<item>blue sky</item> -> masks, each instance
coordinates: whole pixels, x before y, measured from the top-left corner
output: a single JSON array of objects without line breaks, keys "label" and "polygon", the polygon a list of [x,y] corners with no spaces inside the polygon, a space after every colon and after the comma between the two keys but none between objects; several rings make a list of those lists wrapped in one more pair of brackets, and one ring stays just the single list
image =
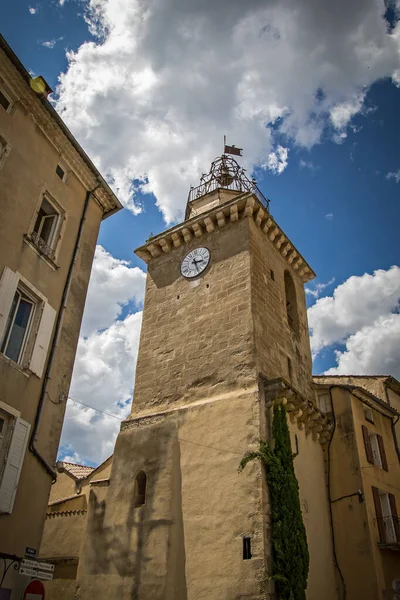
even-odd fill
[{"label": "blue sky", "polygon": [[[97,257],[97,269],[119,270],[125,281],[132,281],[133,292],[120,286],[115,292],[114,310],[109,321],[100,320],[82,338],[77,361],[82,376],[95,372],[96,355],[90,355],[105,333],[110,337],[117,326],[136,314],[135,344],[126,351],[136,354],[145,265],[133,254],[133,249],[180,218],[190,184],[197,185],[199,172],[208,170],[210,161],[221,152],[223,135],[244,150],[243,164],[255,173],[262,191],[271,201],[271,213],[318,275],[307,296],[310,322],[316,327],[314,373],[321,373],[330,368],[391,371],[400,376],[399,360],[382,352],[380,362],[362,353],[374,339],[382,339],[382,347],[389,348],[396,337],[396,296],[400,298],[400,276],[389,267],[399,264],[400,180],[400,86],[400,39],[395,2],[390,2],[390,23],[372,0],[349,6],[344,2],[330,15],[331,3],[321,2],[312,14],[306,2],[276,4],[272,0],[264,10],[258,1],[229,4],[229,18],[223,15],[221,43],[210,32],[207,54],[201,44],[202,23],[215,18],[213,4],[176,0],[148,0],[150,17],[140,30],[132,7],[140,5],[134,0],[100,0],[88,14],[89,3],[74,0],[29,2],[18,0],[1,7],[2,33],[26,67],[36,75],[42,74],[54,90],[53,100],[68,125],[102,171],[116,182],[120,197],[128,208],[102,224],[99,241],[105,252]],[[108,405],[105,401],[100,409],[119,415],[118,408],[129,400],[132,381],[120,385],[119,392]],[[64,442],[65,454],[94,462],[86,448],[76,449],[72,427]],[[354,313],[333,333],[332,316],[341,312],[341,296]],[[79,375],[75,374],[71,394],[86,402]],[[189,19],[193,42],[185,46],[184,19]],[[279,169],[271,166],[271,155],[279,159],[279,147],[285,150]],[[216,68],[216,57],[229,55],[231,64]],[[168,26],[182,18],[181,29],[168,36]],[[89,292],[88,310],[100,311]],[[79,406],[70,419],[77,428]],[[267,25],[258,30],[255,24],[263,17]],[[109,446],[96,450],[104,458]],[[130,193],[132,180],[136,191],[132,200]],[[363,318],[359,317],[358,303],[363,305]],[[76,52],[69,63],[66,51]],[[58,89],[60,73],[66,74]],[[341,366],[336,351],[343,353]],[[379,303],[379,293],[388,300]],[[134,377],[130,371],[120,377]],[[93,126],[92,115],[99,118]]]}]

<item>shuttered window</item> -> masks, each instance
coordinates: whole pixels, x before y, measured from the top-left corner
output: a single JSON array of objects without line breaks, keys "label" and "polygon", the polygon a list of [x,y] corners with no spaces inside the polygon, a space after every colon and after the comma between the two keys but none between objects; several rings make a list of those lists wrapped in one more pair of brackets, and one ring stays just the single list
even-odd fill
[{"label": "shuttered window", "polygon": [[376,519],[378,527],[380,543],[391,544],[400,542],[400,527],[397,510],[395,498],[393,494],[384,492],[373,486],[372,489],[376,515]]},{"label": "shuttered window", "polygon": [[40,377],[42,376],[53,329],[56,312],[46,301],[35,295],[35,291],[31,292],[26,282],[21,282],[18,274],[5,266],[0,282],[0,349],[3,354],[15,362],[29,368],[31,372]]},{"label": "shuttered window", "polygon": [[19,480],[24,458],[30,430],[30,424],[17,417],[15,421],[11,442],[9,447],[5,466],[0,484],[0,513],[11,513],[13,508]]},{"label": "shuttered window", "polygon": [[374,464],[374,459],[372,451],[372,449],[369,436],[369,432],[367,428],[363,424],[362,426],[362,430],[367,460],[369,463]]},{"label": "shuttered window", "polygon": [[368,462],[372,464],[380,467],[387,471],[388,471],[388,467],[385,449],[382,436],[373,432],[369,431],[368,428],[362,425],[362,430],[366,455]]},{"label": "shuttered window", "polygon": [[48,303],[44,303],[43,309],[38,330],[37,333],[36,340],[29,364],[29,369],[40,378],[42,376],[45,363],[54,323],[56,312]]}]

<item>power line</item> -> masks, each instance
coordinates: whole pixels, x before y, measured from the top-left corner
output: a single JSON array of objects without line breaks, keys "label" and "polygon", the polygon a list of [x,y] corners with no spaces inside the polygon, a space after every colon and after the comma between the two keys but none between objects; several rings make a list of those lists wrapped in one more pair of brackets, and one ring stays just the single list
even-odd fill
[{"label": "power line", "polygon": [[108,413],[97,408],[95,408],[82,402],[72,398],[69,395],[68,400],[72,400],[72,401],[80,404],[90,409],[103,414],[114,418],[119,420],[120,421],[124,420],[114,414]]},{"label": "power line", "polygon": [[[224,452],[227,452],[240,456],[244,455],[241,453],[225,449],[207,445],[192,441],[181,438],[176,436],[160,433],[165,437],[176,439],[179,441],[188,443],[208,448]],[[93,407],[75,399],[69,396],[68,399],[78,403],[86,407],[95,411],[122,421],[123,419],[117,416],[112,414]]]}]

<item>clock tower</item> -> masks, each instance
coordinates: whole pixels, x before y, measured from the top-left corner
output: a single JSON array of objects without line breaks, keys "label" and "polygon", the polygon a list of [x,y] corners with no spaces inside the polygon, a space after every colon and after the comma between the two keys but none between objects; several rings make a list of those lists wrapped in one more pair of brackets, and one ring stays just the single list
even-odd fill
[{"label": "clock tower", "polygon": [[[101,597],[142,600],[256,600],[274,597],[273,584],[267,579],[271,571],[270,513],[267,483],[260,464],[253,462],[239,475],[238,463],[248,451],[257,449],[260,439],[270,439],[272,401],[284,397],[290,416],[293,441],[299,453],[296,468],[304,510],[311,561],[308,600],[336,599],[328,515],[324,476],[323,446],[329,436],[329,425],[314,403],[304,286],[315,274],[270,214],[269,202],[234,159],[222,154],[202,178],[199,186],[190,190],[184,221],[145,242],[135,253],[147,263],[148,270],[132,412],[122,424],[116,445],[109,488],[91,491],[87,533],[78,573],[77,599]],[[313,478],[309,478],[309,464],[313,464]]]}]

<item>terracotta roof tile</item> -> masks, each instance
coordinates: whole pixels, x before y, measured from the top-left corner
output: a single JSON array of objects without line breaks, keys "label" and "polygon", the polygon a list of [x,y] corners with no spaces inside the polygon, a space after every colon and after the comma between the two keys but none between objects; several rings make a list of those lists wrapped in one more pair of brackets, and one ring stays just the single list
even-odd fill
[{"label": "terracotta roof tile", "polygon": [[92,473],[95,469],[92,467],[68,462],[60,461],[58,464],[58,468],[64,470],[70,474],[76,479],[83,479]]}]

